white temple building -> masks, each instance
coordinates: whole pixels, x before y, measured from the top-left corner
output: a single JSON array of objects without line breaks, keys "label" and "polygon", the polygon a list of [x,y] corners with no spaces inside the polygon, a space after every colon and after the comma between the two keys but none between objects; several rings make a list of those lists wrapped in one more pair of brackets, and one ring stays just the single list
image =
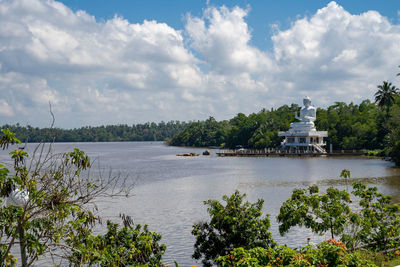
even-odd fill
[{"label": "white temple building", "polygon": [[326,144],[323,138],[328,136],[328,131],[317,131],[315,127],[314,122],[316,118],[316,108],[311,105],[311,100],[309,97],[305,97],[303,100],[304,107],[300,110],[300,116],[298,116],[296,112],[295,118],[301,121],[299,122],[294,122],[290,124],[290,129],[285,132],[279,132],[277,136],[281,136],[285,137],[281,144],[282,145],[282,149],[289,153],[316,153],[325,154],[327,150],[323,149]]}]

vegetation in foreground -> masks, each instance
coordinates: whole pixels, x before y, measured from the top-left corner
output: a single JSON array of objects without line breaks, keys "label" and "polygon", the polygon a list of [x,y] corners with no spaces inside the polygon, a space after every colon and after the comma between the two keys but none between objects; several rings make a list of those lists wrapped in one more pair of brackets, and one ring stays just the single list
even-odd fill
[{"label": "vegetation in foreground", "polygon": [[231,197],[225,196],[222,198],[226,202],[225,206],[216,200],[209,200],[204,202],[208,207],[208,211],[211,217],[210,223],[204,221],[193,225],[193,229],[192,233],[196,238],[194,249],[193,259],[199,259],[203,258],[202,262],[204,266],[212,266],[212,261],[219,256],[228,254],[233,249],[239,247],[246,249],[250,249],[255,247],[268,248],[275,245],[271,234],[268,230],[270,226],[269,216],[267,215],[262,218],[262,209],[264,201],[260,199],[256,203],[242,202],[245,196],[236,191]]},{"label": "vegetation in foreground", "polygon": [[[31,157],[24,151],[19,149],[9,152],[13,163],[12,169],[0,164],[0,266],[32,266],[45,255],[56,264],[63,260],[74,266],[88,265],[107,266],[120,266],[144,264],[155,266],[161,265],[161,257],[165,250],[165,246],[158,243],[162,236],[148,230],[147,225],[142,229],[140,225],[135,226],[129,218],[124,216],[124,224],[121,228],[115,223],[107,222],[107,231],[105,235],[93,235],[92,228],[102,219],[94,214],[97,208],[94,200],[100,197],[129,196],[132,186],[127,180],[118,175],[104,176],[100,174],[92,176],[90,159],[85,152],[75,149],[71,152],[59,154],[53,154],[50,146],[39,144]],[[0,147],[6,149],[9,145],[21,143],[10,130],[3,130],[0,139]]]},{"label": "vegetation in foreground", "polygon": [[[196,237],[194,259],[202,259],[203,266],[212,266],[212,262],[220,266],[377,266],[383,263],[400,261],[400,228],[399,205],[391,203],[391,197],[379,193],[376,187],[368,187],[361,183],[355,182],[351,193],[331,187],[324,192],[319,192],[318,186],[311,186],[307,189],[295,189],[289,199],[282,204],[278,218],[280,234],[285,235],[293,226],[302,226],[310,229],[317,234],[330,233],[332,237],[328,240],[320,243],[315,246],[309,246],[299,249],[288,248],[284,245],[277,245],[267,233],[264,243],[257,241],[257,233],[265,231],[265,225],[269,225],[268,215],[262,218],[262,199],[253,204],[247,202],[243,203],[244,196],[237,191],[230,197],[224,196],[225,206],[215,200],[206,201],[211,219],[209,223],[203,222],[194,225],[192,234]],[[350,173],[345,170],[343,177],[349,177]],[[217,245],[221,240],[224,245]]]}]

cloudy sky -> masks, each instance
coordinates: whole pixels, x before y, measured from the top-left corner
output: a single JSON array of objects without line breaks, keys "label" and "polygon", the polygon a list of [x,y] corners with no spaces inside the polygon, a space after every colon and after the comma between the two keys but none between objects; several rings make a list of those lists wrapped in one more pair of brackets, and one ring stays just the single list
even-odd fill
[{"label": "cloudy sky", "polygon": [[316,106],[325,107],[337,101],[358,103],[365,99],[372,99],[377,85],[388,79],[400,88],[400,78],[395,76],[400,70],[400,5],[397,0],[379,1],[301,1],[301,7],[298,1],[218,1],[150,0],[146,1],[66,0],[0,0],[0,124],[10,123],[43,127],[50,125],[49,102],[55,115],[57,127],[67,128],[113,124],[132,124],[150,121],[189,120],[201,120],[213,115],[218,120],[231,118],[240,111],[246,114],[290,103],[301,104],[303,96],[309,95]]}]

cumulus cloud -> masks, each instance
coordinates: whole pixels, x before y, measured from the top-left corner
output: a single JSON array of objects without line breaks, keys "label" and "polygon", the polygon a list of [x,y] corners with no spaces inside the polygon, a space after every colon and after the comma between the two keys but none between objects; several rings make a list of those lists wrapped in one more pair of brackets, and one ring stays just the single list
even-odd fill
[{"label": "cumulus cloud", "polygon": [[[199,87],[202,82],[201,74],[196,64],[198,60],[185,48],[182,33],[165,24],[154,21],[145,21],[140,24],[132,24],[123,18],[118,16],[103,22],[96,21],[94,17],[83,11],[74,12],[57,1],[25,0],[12,1],[6,0],[0,2],[0,78],[8,82],[0,87],[1,97],[13,106],[20,103],[22,116],[26,116],[41,107],[44,113],[48,112],[48,102],[52,102],[58,123],[67,126],[76,126],[90,124],[131,123],[146,120],[166,119],[166,116],[151,116],[167,104],[153,101],[154,94],[162,94],[166,91],[175,96],[170,101],[177,102],[187,89]],[[34,124],[46,124],[39,118],[31,117],[29,121]]]},{"label": "cumulus cloud", "polygon": [[193,18],[189,16],[187,22],[186,29],[191,41],[191,46],[200,52],[206,61],[216,72],[229,74],[235,73],[248,72],[257,73],[270,70],[272,69],[273,63],[267,55],[256,48],[249,45],[251,34],[245,19],[249,11],[236,7],[231,10],[224,6],[220,8],[210,8],[206,9],[203,18]]},{"label": "cumulus cloud", "polygon": [[328,105],[335,101],[357,101],[371,97],[382,80],[393,79],[400,61],[400,27],[373,10],[354,16],[333,1],[309,17],[299,17],[288,29],[282,30],[276,28],[272,36],[273,48],[269,51],[263,51],[251,44],[252,31],[245,19],[251,14],[251,8],[207,7],[200,18],[187,14],[184,30],[178,30],[158,21],[145,21],[134,24],[120,16],[104,21],[97,21],[95,17],[83,11],[74,12],[63,4],[53,0],[2,0],[0,4],[0,120],[12,123],[18,122],[41,126],[49,125],[48,102],[52,103],[57,125],[63,127],[124,123],[130,124],[147,121],[204,119],[211,114],[218,119],[230,118],[239,112],[249,113],[279,105],[300,102],[303,95],[310,95],[318,106]]},{"label": "cumulus cloud", "polygon": [[296,85],[292,89],[292,94],[305,93],[320,97],[323,104],[327,104],[333,101],[356,101],[360,99],[371,98],[376,89],[376,85],[387,79],[393,79],[396,65],[400,62],[400,26],[391,24],[387,19],[375,11],[370,11],[357,15],[352,15],[336,3],[332,2],[309,18],[305,17],[294,22],[288,30],[278,32],[272,38],[274,45],[274,56],[281,70],[280,80],[290,82]]}]

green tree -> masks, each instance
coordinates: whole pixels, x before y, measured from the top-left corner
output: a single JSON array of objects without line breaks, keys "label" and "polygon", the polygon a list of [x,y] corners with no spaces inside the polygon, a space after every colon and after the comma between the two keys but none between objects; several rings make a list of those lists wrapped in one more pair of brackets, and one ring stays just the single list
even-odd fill
[{"label": "green tree", "polygon": [[387,121],[386,125],[385,125],[388,130],[387,139],[388,142],[386,150],[387,154],[390,156],[397,166],[400,166],[400,106],[398,105],[393,105],[393,106],[390,111],[389,118]]},{"label": "green tree", "polygon": [[243,202],[245,194],[242,195],[237,191],[229,197],[225,195],[222,199],[226,202],[226,206],[215,200],[208,200],[204,202],[208,207],[208,211],[212,220],[208,222],[203,221],[193,225],[192,233],[196,238],[194,253],[192,257],[195,259],[199,259],[203,257],[202,263],[206,266],[211,266],[213,260],[220,256],[225,255],[234,248],[241,247],[248,249],[255,247],[261,247],[266,248],[275,244],[269,231],[270,223],[268,215],[262,218],[262,214],[263,200],[259,200],[255,203]]},{"label": "green tree", "polygon": [[[280,223],[279,230],[282,235],[289,231],[294,226],[304,226],[311,229],[313,232],[321,234],[330,231],[332,239],[339,235],[341,239],[348,247],[354,248],[358,245],[368,244],[380,251],[392,248],[397,248],[400,244],[400,240],[396,239],[400,234],[400,220],[399,213],[400,209],[399,205],[391,203],[392,196],[386,196],[378,192],[376,187],[368,187],[361,183],[357,182],[353,184],[353,195],[356,197],[351,201],[349,193],[331,187],[327,189],[326,194],[319,194],[317,186],[311,186],[308,190],[302,189],[295,189],[291,197],[281,205],[279,216],[277,218]],[[342,170],[341,177],[350,177],[350,172],[347,170]],[[349,203],[352,203],[354,212],[350,211]]]},{"label": "green tree", "polygon": [[[165,245],[159,243],[162,236],[154,232],[149,231],[146,224],[142,230],[141,224],[134,226],[131,220],[124,220],[124,226],[120,229],[118,224],[107,220],[107,233],[103,235],[93,235],[91,232],[84,235],[77,234],[77,231],[71,231],[69,237],[70,237],[68,242],[74,249],[68,257],[69,263],[79,267],[84,264],[105,266],[136,266],[140,265],[159,266],[163,266],[161,259],[166,249]],[[77,222],[70,226],[76,230],[83,226],[81,221]]]},{"label": "green tree", "polygon": [[[17,258],[14,254],[19,246],[21,262],[17,265],[24,266],[30,266],[41,256],[45,254],[57,256],[60,251],[69,251],[74,250],[65,239],[70,235],[70,226],[76,222],[81,222],[81,218],[86,218],[86,223],[80,234],[84,235],[88,229],[97,219],[92,213],[95,198],[105,196],[127,195],[132,187],[118,176],[102,177],[92,176],[90,170],[90,160],[86,153],[77,149],[69,153],[53,154],[50,146],[41,143],[36,149],[32,157],[22,150],[18,149],[11,152],[11,157],[14,161],[14,166],[12,171],[0,164],[0,197],[7,201],[0,208],[0,262],[9,265],[13,265]],[[9,131],[3,129],[3,134],[0,138],[0,142],[5,149],[8,144],[17,144],[21,142]]]},{"label": "green tree", "polygon": [[393,104],[398,96],[399,93],[397,88],[391,83],[384,81],[382,85],[378,85],[377,88],[379,89],[375,94],[375,100],[378,104],[379,107],[386,110],[386,114],[390,113],[389,112],[389,109]]},{"label": "green tree", "polygon": [[349,206],[350,200],[350,194],[343,190],[341,190],[331,187],[326,190],[326,193],[320,194],[318,186],[311,186],[307,189],[297,189],[293,190],[292,196],[282,204],[279,215],[277,217],[279,224],[280,222],[279,228],[280,234],[283,235],[289,231],[293,226],[304,226],[319,234],[323,234],[328,231],[330,232],[332,238],[342,234],[348,221],[350,214],[350,210]]},{"label": "green tree", "polygon": [[356,235],[356,239],[365,244],[371,243],[375,243],[375,248],[379,251],[385,250],[389,248],[396,248],[400,245],[400,241],[392,238],[400,236],[400,218],[399,216],[400,206],[396,204],[391,203],[392,197],[378,192],[377,187],[368,187],[361,183],[355,183],[353,186],[353,194],[359,198],[360,213],[358,223],[360,228]]}]

